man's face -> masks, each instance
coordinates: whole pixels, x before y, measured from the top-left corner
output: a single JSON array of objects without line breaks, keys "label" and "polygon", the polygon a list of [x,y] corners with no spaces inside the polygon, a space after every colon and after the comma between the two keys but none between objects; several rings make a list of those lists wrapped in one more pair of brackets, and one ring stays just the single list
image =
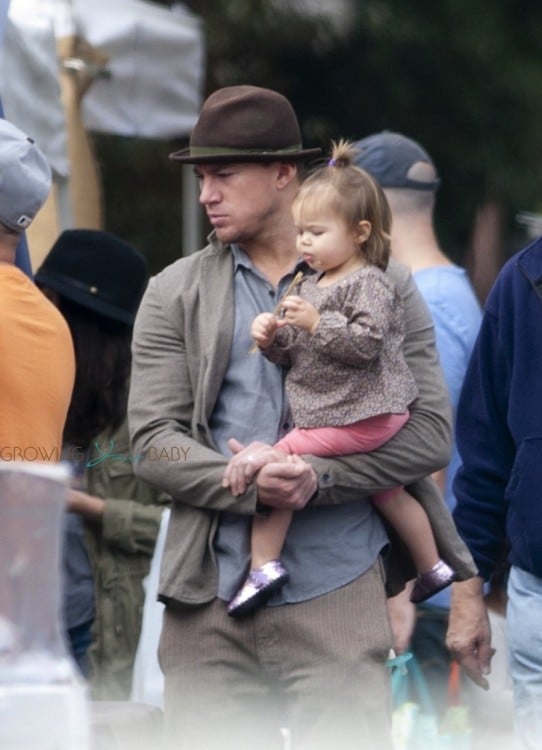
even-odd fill
[{"label": "man's face", "polygon": [[235,242],[243,245],[255,240],[270,227],[281,207],[280,194],[280,162],[267,164],[245,163],[197,165],[194,170],[200,185],[200,202],[203,206],[219,240],[225,243]]}]

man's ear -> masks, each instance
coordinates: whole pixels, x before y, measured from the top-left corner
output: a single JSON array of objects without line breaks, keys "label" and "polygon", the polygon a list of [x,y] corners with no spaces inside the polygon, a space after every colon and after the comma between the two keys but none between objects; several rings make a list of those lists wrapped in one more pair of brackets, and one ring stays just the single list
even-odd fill
[{"label": "man's ear", "polygon": [[290,184],[296,177],[298,173],[298,168],[296,162],[278,162],[277,182],[278,188],[283,188]]}]

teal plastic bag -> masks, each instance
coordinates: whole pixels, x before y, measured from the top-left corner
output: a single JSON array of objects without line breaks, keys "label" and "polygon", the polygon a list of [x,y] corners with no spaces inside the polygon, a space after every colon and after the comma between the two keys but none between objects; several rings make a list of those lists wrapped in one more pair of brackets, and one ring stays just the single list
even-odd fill
[{"label": "teal plastic bag", "polygon": [[388,664],[391,670],[391,681],[393,705],[392,724],[392,739],[394,750],[435,750],[438,740],[438,725],[431,698],[419,666],[414,656],[410,651],[389,659]]},{"label": "teal plastic bag", "polygon": [[388,659],[388,665],[391,671],[391,682],[393,703],[392,726],[392,741],[394,750],[471,750],[471,734],[468,722],[468,710],[459,704],[458,694],[459,676],[459,669],[457,665],[453,665],[450,675],[449,690],[449,706],[440,724],[438,720],[427,684],[417,661],[411,651]]},{"label": "teal plastic bag", "polygon": [[451,662],[448,685],[448,707],[439,727],[439,750],[471,750],[472,744],[472,735],[470,723],[469,709],[461,704],[460,695],[460,668],[458,663]]}]

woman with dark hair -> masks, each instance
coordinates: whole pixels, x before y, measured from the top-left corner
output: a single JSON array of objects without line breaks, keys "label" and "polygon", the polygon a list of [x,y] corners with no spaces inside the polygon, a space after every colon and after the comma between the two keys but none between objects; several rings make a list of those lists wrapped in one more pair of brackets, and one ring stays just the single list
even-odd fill
[{"label": "woman with dark hair", "polygon": [[65,622],[71,648],[82,670],[89,677],[93,698],[112,700],[128,699],[130,693],[134,660],[140,633],[144,599],[143,580],[148,572],[164,508],[170,498],[135,477],[126,422],[126,413],[131,357],[130,347],[133,321],[147,279],[147,263],[139,252],[112,234],[93,230],[67,230],[61,234],[36,274],[36,282],[57,306],[67,322],[72,335],[76,358],[75,384],[63,434],[64,456],[73,465],[74,485],[69,495],[64,554],[65,590]]}]

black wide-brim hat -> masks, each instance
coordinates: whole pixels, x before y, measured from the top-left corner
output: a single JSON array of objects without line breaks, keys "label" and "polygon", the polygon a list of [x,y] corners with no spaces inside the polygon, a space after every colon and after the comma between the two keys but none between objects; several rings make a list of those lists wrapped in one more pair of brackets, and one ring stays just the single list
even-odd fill
[{"label": "black wide-brim hat", "polygon": [[99,314],[132,326],[146,284],[147,276],[147,261],[139,251],[113,234],[97,230],[75,229],[64,231],[58,238],[35,275],[36,284],[50,288],[61,295]]},{"label": "black wide-brim hat", "polygon": [[189,147],[170,154],[171,159],[185,163],[205,163],[295,161],[320,154],[321,148],[303,149],[298,121],[292,106],[286,97],[273,90],[247,85],[222,88],[211,94],[203,104],[198,120],[190,136]]}]

